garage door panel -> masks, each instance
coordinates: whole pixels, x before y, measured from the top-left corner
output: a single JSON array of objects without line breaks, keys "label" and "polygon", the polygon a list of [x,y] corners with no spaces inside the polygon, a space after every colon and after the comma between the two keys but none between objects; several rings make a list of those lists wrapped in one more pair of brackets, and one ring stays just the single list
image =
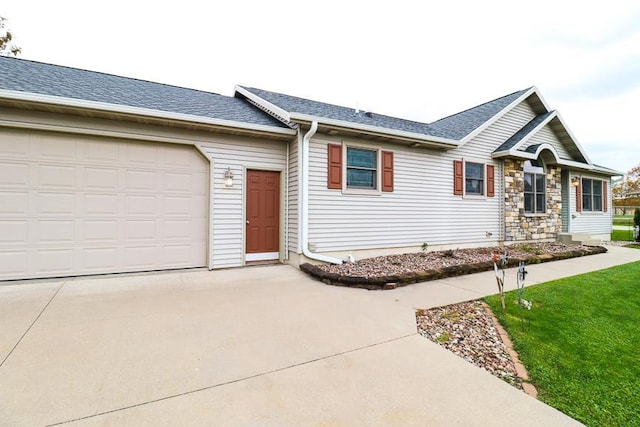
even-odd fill
[{"label": "garage door panel", "polygon": [[112,216],[118,214],[118,198],[117,194],[83,194],[82,197],[84,201],[84,215],[103,216]]},{"label": "garage door panel", "polygon": [[164,214],[167,216],[190,216],[191,212],[191,198],[184,196],[166,196],[164,199]]},{"label": "garage door panel", "polygon": [[94,242],[111,241],[118,241],[118,230],[117,221],[113,220],[84,220],[84,241],[88,243]]},{"label": "garage door panel", "polygon": [[124,151],[123,160],[128,165],[149,165],[153,167],[158,165],[159,161],[159,148],[157,144],[135,143],[128,143],[122,146]]},{"label": "garage door panel", "polygon": [[30,138],[28,133],[20,132],[8,129],[1,133],[0,134],[0,156],[4,158],[13,157],[27,158],[29,154],[29,142]]},{"label": "garage door panel", "polygon": [[72,220],[40,220],[38,223],[38,230],[37,241],[49,243],[53,242],[60,243],[73,242],[75,239],[75,222]]},{"label": "garage door panel", "polygon": [[0,251],[0,271],[8,278],[22,277],[27,270],[28,266],[27,262],[28,258],[28,254],[26,250],[22,250],[20,251]]},{"label": "garage door panel", "polygon": [[129,195],[125,197],[126,203],[126,214],[135,216],[136,215],[141,215],[145,216],[150,215],[155,215],[158,211],[158,206],[156,196],[148,195]]},{"label": "garage door panel", "polygon": [[148,246],[125,247],[123,251],[124,259],[124,263],[126,267],[130,267],[144,269],[157,267],[156,264],[160,264],[161,258],[158,257],[159,248],[154,245]]},{"label": "garage door panel", "polygon": [[135,170],[126,170],[126,191],[135,191],[139,190],[148,191],[158,191],[158,183],[157,172],[153,171]]},{"label": "garage door panel", "polygon": [[0,235],[3,241],[9,244],[20,244],[26,242],[28,238],[28,220],[0,220]]},{"label": "garage door panel", "polygon": [[118,265],[118,255],[119,251],[117,247],[108,247],[106,248],[85,248],[83,251],[83,267],[87,270],[94,270],[107,271]]},{"label": "garage door panel", "polygon": [[116,272],[138,271],[206,265],[208,194],[208,164],[195,148],[186,146],[79,137],[0,129],[0,280]]},{"label": "garage door panel", "polygon": [[106,190],[113,191],[117,190],[119,185],[118,181],[119,171],[117,168],[89,167],[84,167],[84,188],[88,190]]},{"label": "garage door panel", "polygon": [[37,212],[41,215],[46,215],[50,214],[59,215],[72,215],[75,213],[76,197],[76,193],[57,193],[41,192],[37,198],[38,202]]},{"label": "garage door panel", "polygon": [[125,220],[126,224],[125,229],[125,240],[129,241],[134,240],[153,240],[157,238],[157,220]]},{"label": "garage door panel", "polygon": [[29,195],[27,191],[22,192],[4,191],[0,191],[0,214],[22,214],[26,215],[28,213],[29,199]]},{"label": "garage door panel", "polygon": [[119,161],[119,150],[120,144],[114,144],[113,142],[95,141],[88,141],[83,145],[82,156],[84,160],[90,161],[107,162],[111,163]]},{"label": "garage door panel", "polygon": [[76,168],[72,166],[52,165],[39,165],[37,173],[37,185],[44,188],[76,188]]},{"label": "garage door panel", "polygon": [[68,249],[49,249],[37,250],[35,253],[36,265],[36,271],[40,273],[54,273],[58,274],[63,273],[74,273],[74,251],[72,247]]},{"label": "garage door panel", "polygon": [[0,162],[0,185],[3,185],[12,187],[16,186],[19,187],[27,187],[29,184],[29,167],[27,163],[20,163]]}]

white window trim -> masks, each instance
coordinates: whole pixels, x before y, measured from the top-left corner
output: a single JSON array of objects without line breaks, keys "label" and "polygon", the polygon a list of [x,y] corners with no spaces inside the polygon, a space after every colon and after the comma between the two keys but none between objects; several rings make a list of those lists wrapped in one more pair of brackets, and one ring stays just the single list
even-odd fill
[{"label": "white window trim", "polygon": [[[470,158],[463,158],[463,198],[476,199],[488,199],[487,192],[487,178],[486,173],[487,165],[492,163],[476,159]],[[483,181],[483,194],[467,193],[466,186],[466,162],[473,163],[482,165]],[[494,181],[495,183],[495,176]]]},{"label": "white window trim", "polygon": [[[605,198],[609,195],[604,193],[603,182],[604,184],[605,180],[599,178],[595,178],[587,176],[582,176],[580,179],[581,193],[581,197],[584,197],[584,187],[583,180],[588,179],[592,181],[596,181],[600,182],[601,188],[601,210],[593,210],[595,209],[587,210],[585,209],[583,200],[580,201],[582,205],[582,209],[580,213],[590,215],[602,215],[608,213],[604,209]],[[591,203],[593,207],[593,193],[589,193],[591,194]],[[593,191],[593,187],[592,185],[591,191]]]},{"label": "white window trim", "polygon": [[[525,209],[525,216],[533,217],[534,216],[545,216],[548,214],[547,211],[548,191],[547,190],[547,167],[544,161],[540,160],[541,166],[534,166],[532,165],[530,169],[527,169],[527,162],[531,163],[531,161],[525,161],[523,165],[523,181],[525,174],[532,174],[534,178],[533,184],[535,188],[535,179],[536,175],[543,175],[544,179],[544,212],[536,212],[535,208],[536,198],[536,191],[533,192],[533,198],[534,208],[533,212],[527,212]],[[542,172],[541,172],[537,169],[542,169]],[[523,198],[525,192],[523,190]]]},{"label": "white window trim", "polygon": [[[378,147],[372,147],[367,145],[345,141],[342,141],[342,194],[359,195],[370,195],[382,196],[382,172],[381,168],[382,156],[382,149]],[[376,189],[352,188],[347,186],[347,147],[363,149],[371,151],[376,151]]]}]

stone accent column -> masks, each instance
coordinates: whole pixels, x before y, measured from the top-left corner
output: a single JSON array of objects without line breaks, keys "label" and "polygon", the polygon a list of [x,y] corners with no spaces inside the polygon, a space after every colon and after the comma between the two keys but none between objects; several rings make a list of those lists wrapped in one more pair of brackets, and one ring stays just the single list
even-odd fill
[{"label": "stone accent column", "polygon": [[546,176],[546,212],[542,214],[528,214],[524,212],[524,161],[517,159],[505,159],[504,164],[505,202],[505,241],[509,242],[524,241],[544,241],[555,240],[562,227],[561,222],[561,168],[556,166],[548,166]]}]

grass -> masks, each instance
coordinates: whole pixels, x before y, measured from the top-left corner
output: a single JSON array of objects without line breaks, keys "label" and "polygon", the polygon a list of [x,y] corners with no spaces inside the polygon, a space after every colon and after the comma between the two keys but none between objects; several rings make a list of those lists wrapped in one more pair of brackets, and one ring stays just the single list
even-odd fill
[{"label": "grass", "polygon": [[611,236],[611,240],[614,241],[633,241],[633,230],[612,230]]},{"label": "grass", "polygon": [[519,316],[520,312],[515,300],[516,293],[506,293],[507,315],[502,314],[499,296],[495,295],[485,299],[508,332],[521,359],[529,371],[532,383],[536,385],[541,400],[589,426],[640,425],[640,365],[638,357],[640,338],[640,282],[640,261],[599,271],[541,284],[525,290],[524,298],[533,302],[533,308],[527,314],[530,320],[523,332]]},{"label": "grass", "polygon": [[621,217],[623,216],[615,216],[612,221],[613,225],[628,226],[632,226],[634,225],[633,218],[632,216],[628,217],[628,216]]}]

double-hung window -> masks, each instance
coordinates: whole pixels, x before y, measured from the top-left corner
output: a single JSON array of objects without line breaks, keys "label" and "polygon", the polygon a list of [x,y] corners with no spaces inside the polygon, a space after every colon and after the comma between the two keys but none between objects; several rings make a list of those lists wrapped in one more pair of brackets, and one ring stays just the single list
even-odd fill
[{"label": "double-hung window", "polygon": [[545,190],[546,186],[546,181],[543,167],[533,165],[530,161],[526,161],[524,167],[524,197],[525,213],[544,213],[546,204]]},{"label": "double-hung window", "polygon": [[602,181],[588,178],[582,178],[582,211],[603,211],[603,186]]},{"label": "double-hung window", "polygon": [[478,163],[468,162],[468,160],[465,164],[465,193],[475,195],[484,195],[484,164]]},{"label": "double-hung window", "polygon": [[327,159],[327,188],[341,190],[355,194],[377,194],[394,191],[394,152],[384,150],[344,144],[328,144]]},{"label": "double-hung window", "polygon": [[377,184],[378,154],[377,150],[373,150],[348,146],[346,149],[346,187],[358,189],[377,189]]}]

